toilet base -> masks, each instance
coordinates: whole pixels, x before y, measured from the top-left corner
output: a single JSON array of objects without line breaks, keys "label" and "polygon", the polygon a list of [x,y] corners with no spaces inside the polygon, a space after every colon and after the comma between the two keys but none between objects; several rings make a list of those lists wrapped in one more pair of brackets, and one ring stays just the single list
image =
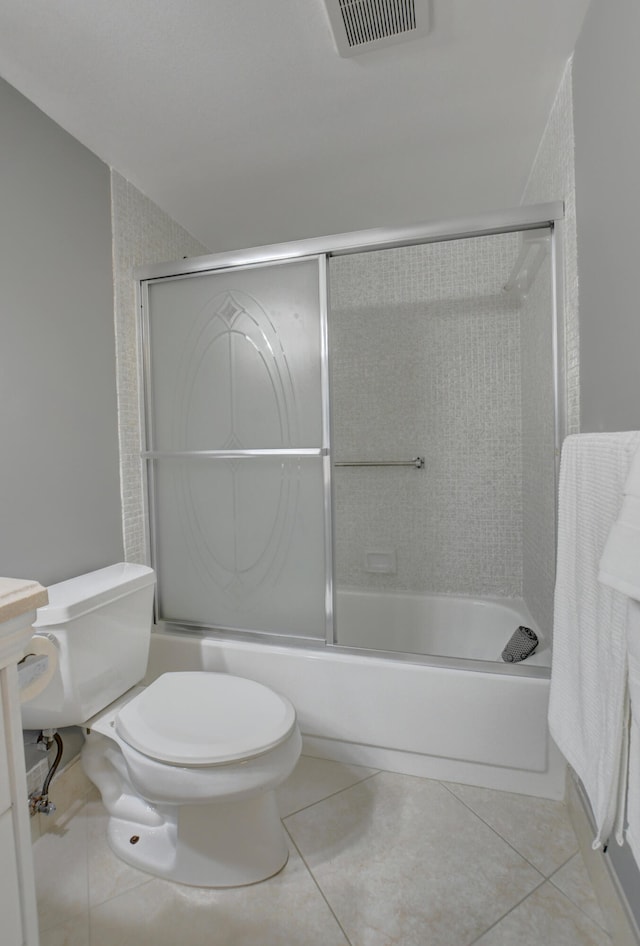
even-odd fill
[{"label": "toilet base", "polygon": [[112,815],[109,820],[108,840],[115,854],[129,864],[153,875],[188,885],[220,888],[248,885],[267,879],[280,871],[287,862],[289,853],[273,790],[247,799],[202,805],[162,806],[163,823],[154,825],[137,823]]},{"label": "toilet base", "polygon": [[[289,853],[285,831],[279,816],[275,790],[292,771],[300,755],[301,737],[297,726],[290,738],[270,752],[258,757],[206,771],[156,763],[125,746],[130,762],[125,761],[121,740],[93,731],[88,734],[82,752],[83,769],[99,790],[108,815],[108,839],[113,852],[125,862],[152,875],[192,886],[213,887],[233,887],[256,883],[277,874],[287,862]],[[133,765],[137,777],[146,776],[145,784],[139,785],[131,776],[129,765]]]}]

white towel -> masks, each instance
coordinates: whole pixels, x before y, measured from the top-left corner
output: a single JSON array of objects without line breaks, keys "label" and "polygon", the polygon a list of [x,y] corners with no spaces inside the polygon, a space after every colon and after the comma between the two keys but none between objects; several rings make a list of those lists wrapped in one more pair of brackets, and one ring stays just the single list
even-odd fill
[{"label": "white towel", "polygon": [[636,450],[624,488],[624,499],[617,520],[613,525],[608,537],[600,564],[599,580],[635,600],[640,599],[640,450]]},{"label": "white towel", "polygon": [[631,718],[628,775],[628,785],[627,808],[628,827],[626,833],[627,840],[637,863],[640,867],[640,603],[635,600],[629,600],[628,638],[629,690],[631,705]]},{"label": "white towel", "polygon": [[598,582],[599,563],[609,531],[619,512],[631,460],[640,443],[640,432],[573,435],[564,440],[560,477],[557,566],[554,611],[554,647],[549,714],[550,729],[556,743],[581,780],[591,803],[597,829],[593,847],[599,847],[610,836],[619,810],[620,770],[624,763],[625,725],[628,713],[627,688],[626,598],[619,592]]},{"label": "white towel", "polygon": [[[626,788],[626,811],[628,822],[626,836],[636,861],[640,867],[640,448],[635,454],[624,488],[624,498],[620,512],[610,531],[600,564],[599,580],[628,596],[627,627],[628,683],[631,716],[630,721],[628,767],[620,786]],[[625,806],[621,803],[620,820],[624,820]]]}]

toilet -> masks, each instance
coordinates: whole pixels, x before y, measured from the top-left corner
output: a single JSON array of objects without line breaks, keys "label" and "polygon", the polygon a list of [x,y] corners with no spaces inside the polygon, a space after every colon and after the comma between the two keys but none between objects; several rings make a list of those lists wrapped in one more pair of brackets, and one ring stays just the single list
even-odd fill
[{"label": "toilet", "polygon": [[22,722],[25,729],[55,729],[78,724],[87,732],[82,754],[83,768],[99,790],[109,816],[108,839],[113,851],[127,863],[151,874],[188,885],[208,887],[240,886],[264,880],[281,870],[289,856],[274,792],[293,770],[301,753],[301,738],[292,703],[260,683],[221,672],[167,672],[145,687],[139,685],[146,672],[151,630],[155,573],[145,566],[121,563],[48,587],[49,604],[37,610],[32,651],[49,654],[56,670],[42,692],[22,704]]}]

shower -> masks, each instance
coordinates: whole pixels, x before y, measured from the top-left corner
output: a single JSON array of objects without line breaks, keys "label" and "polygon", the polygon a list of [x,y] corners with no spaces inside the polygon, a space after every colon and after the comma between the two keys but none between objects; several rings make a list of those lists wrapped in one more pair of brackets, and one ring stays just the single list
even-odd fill
[{"label": "shower", "polygon": [[436,657],[494,662],[518,624],[536,627],[544,644],[529,661],[549,665],[555,531],[556,448],[560,431],[557,286],[554,226],[559,208],[549,204],[461,225],[354,234],[190,261],[146,271],[141,278],[144,427],[143,459],[147,481],[149,556],[158,574],[157,620],[161,626],[193,632],[426,659]]}]

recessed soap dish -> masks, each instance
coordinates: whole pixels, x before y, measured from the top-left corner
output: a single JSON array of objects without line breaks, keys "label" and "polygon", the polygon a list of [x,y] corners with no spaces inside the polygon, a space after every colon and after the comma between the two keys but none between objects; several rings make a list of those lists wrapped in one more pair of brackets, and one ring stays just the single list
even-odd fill
[{"label": "recessed soap dish", "polygon": [[364,557],[364,571],[368,573],[389,574],[395,574],[397,570],[396,550],[365,550]]}]

